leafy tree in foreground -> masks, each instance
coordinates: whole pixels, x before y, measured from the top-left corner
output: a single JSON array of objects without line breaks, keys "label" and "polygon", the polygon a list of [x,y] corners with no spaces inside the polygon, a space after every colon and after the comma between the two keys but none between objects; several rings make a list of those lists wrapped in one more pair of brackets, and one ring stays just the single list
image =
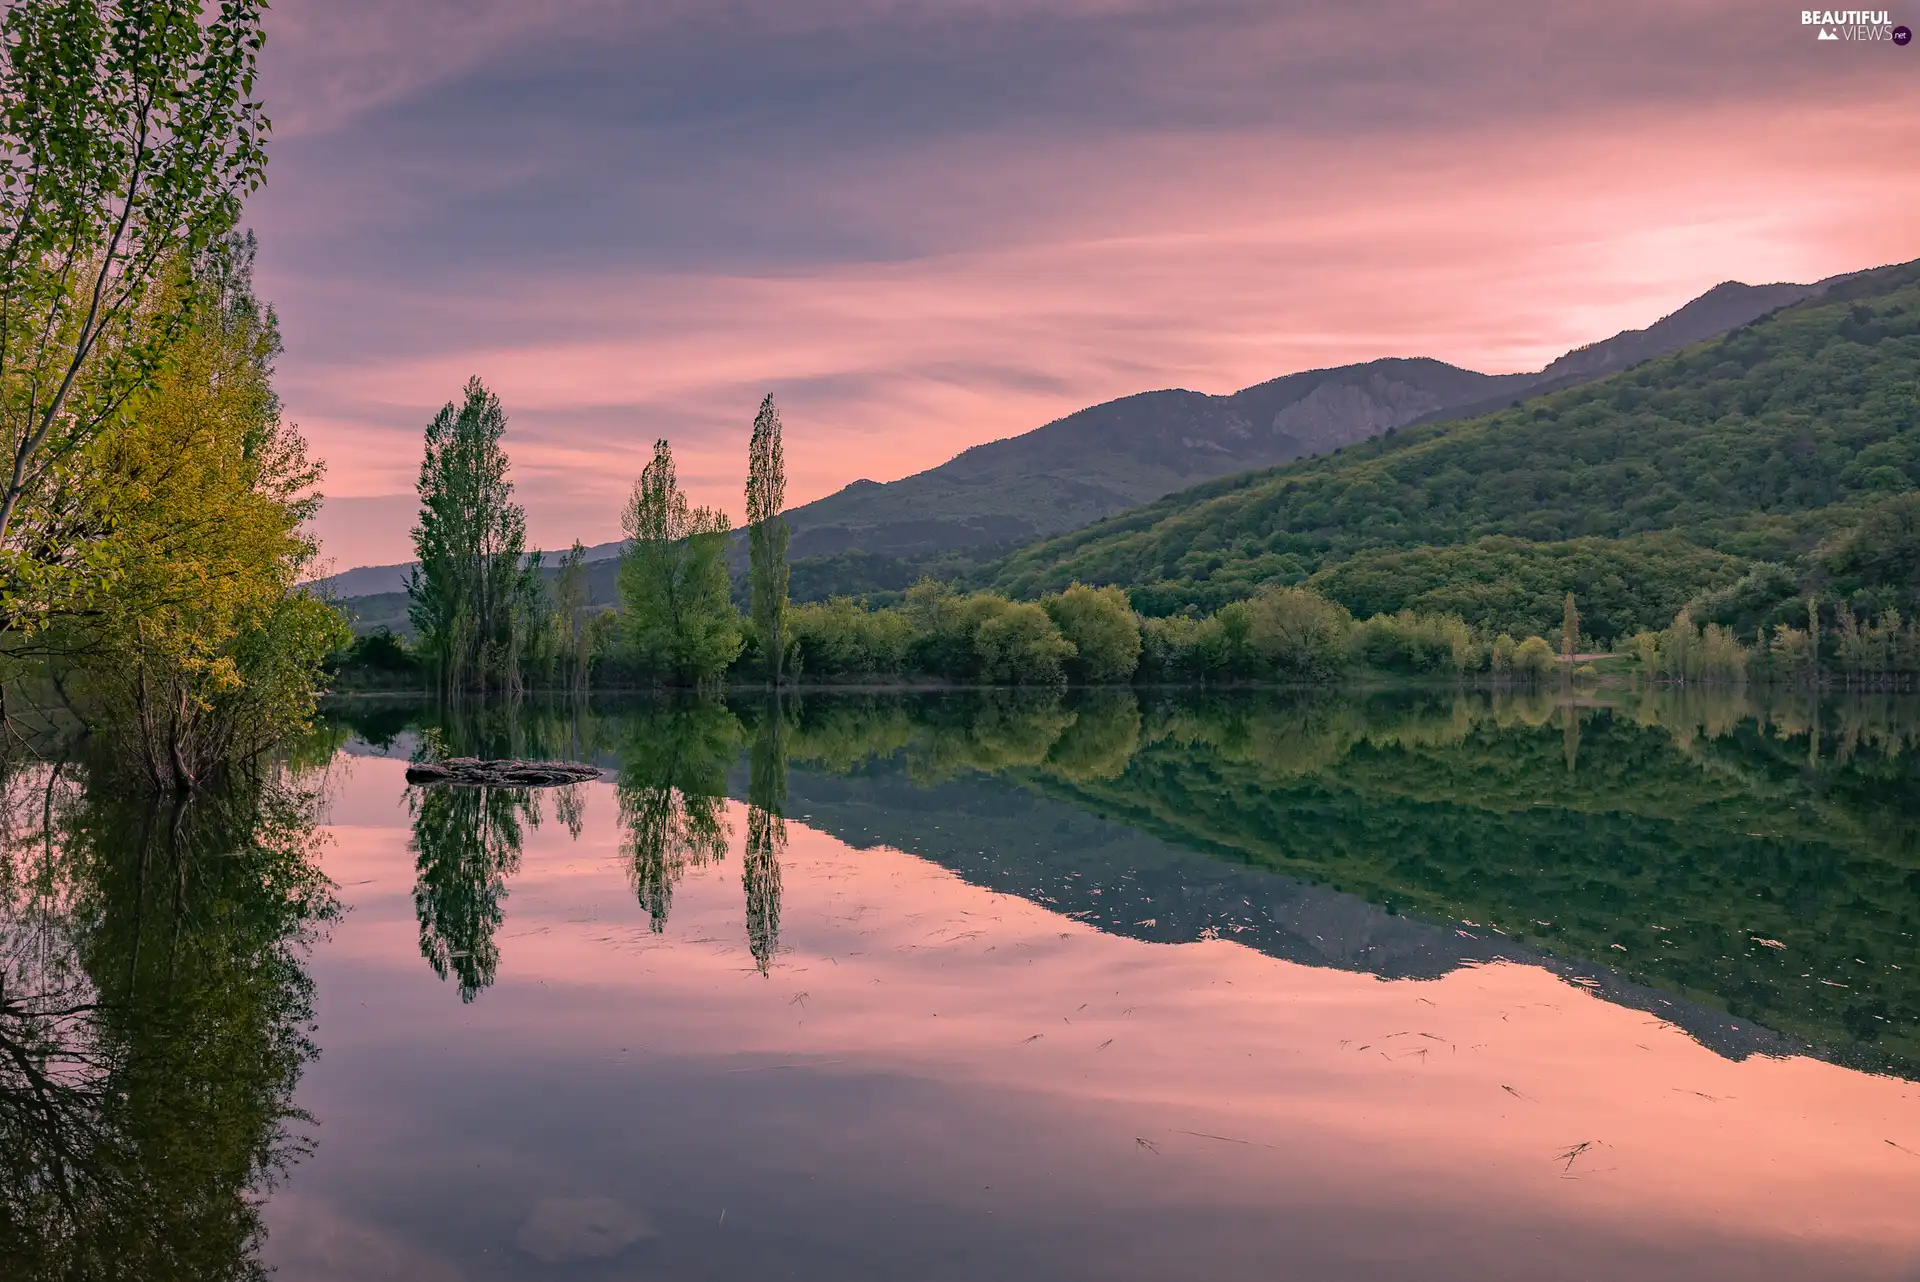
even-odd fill
[{"label": "leafy tree in foreground", "polygon": [[82,714],[99,719],[153,787],[191,788],[224,764],[252,757],[308,723],[327,654],[348,642],[345,624],[334,609],[294,588],[315,552],[302,527],[318,503],[311,490],[321,473],[296,429],[282,420],[271,384],[272,363],[280,349],[274,317],[251,293],[251,236],[223,238],[200,257],[190,287],[205,299],[192,326],[175,342],[153,388],[132,400],[124,417],[84,451],[85,466],[98,485],[87,511],[97,527],[93,560],[111,572],[111,588],[98,594],[85,614],[63,622],[33,644],[49,651],[57,673],[74,670]]},{"label": "leafy tree in foreground", "polygon": [[622,521],[628,541],[618,572],[628,652],[639,667],[656,677],[689,684],[706,684],[717,680],[742,649],[738,615],[732,604],[726,559],[727,517],[714,509],[691,507],[678,485],[676,469],[668,441],[656,441],[654,457],[636,483]]},{"label": "leafy tree in foreground", "polygon": [[418,562],[407,585],[410,617],[445,689],[518,692],[523,688],[523,664],[540,630],[539,616],[545,601],[538,553],[525,554],[525,511],[513,501],[508,459],[501,445],[507,421],[498,399],[475,376],[467,383],[461,404],[445,404],[428,428],[418,483],[422,511],[412,536]]},{"label": "leafy tree in foreground", "polygon": [[751,617],[769,679],[776,685],[781,678],[786,649],[789,569],[788,558],[789,531],[781,514],[786,493],[781,419],[770,394],[764,398],[753,425],[746,490],[746,515],[749,537],[749,592]]},{"label": "leafy tree in foreground", "polygon": [[242,198],[262,181],[267,120],[251,93],[262,38],[260,2],[224,0],[207,13],[203,0],[11,0],[0,28],[0,452],[0,626],[32,628],[51,611],[72,607],[95,575],[81,545],[48,536],[47,524],[87,481],[85,452],[159,368],[197,300],[163,287],[167,272],[234,225]]}]

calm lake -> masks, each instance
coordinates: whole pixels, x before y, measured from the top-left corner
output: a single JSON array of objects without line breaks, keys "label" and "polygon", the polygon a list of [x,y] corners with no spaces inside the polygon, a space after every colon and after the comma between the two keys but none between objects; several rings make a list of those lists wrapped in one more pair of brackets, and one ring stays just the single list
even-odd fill
[{"label": "calm lake", "polygon": [[[1426,690],[1351,697],[1108,691],[1066,696],[954,695],[454,708],[369,700],[338,706],[281,777],[157,809],[95,786],[81,761],[18,770],[8,783],[0,1050],[41,1072],[0,1066],[1,1248],[68,1276],[231,1277],[257,1262],[288,1282],[358,1279],[1915,1279],[1920,1260],[1920,701],[1721,693],[1534,697]],[[409,758],[465,754],[573,759],[602,766],[601,781],[527,792],[406,785]]]}]

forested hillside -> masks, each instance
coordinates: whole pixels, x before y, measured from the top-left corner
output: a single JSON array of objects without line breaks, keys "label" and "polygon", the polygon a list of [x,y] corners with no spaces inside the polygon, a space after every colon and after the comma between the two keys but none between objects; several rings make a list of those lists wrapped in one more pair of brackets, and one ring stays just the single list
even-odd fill
[{"label": "forested hillside", "polygon": [[[1074,582],[1127,585],[1143,612],[1164,614],[1245,597],[1261,582],[1307,582],[1360,612],[1438,604],[1434,590],[1475,622],[1554,613],[1561,593],[1610,582],[1645,601],[1609,631],[1656,623],[1660,612],[1761,562],[1797,566],[1823,539],[1856,521],[1867,502],[1920,487],[1920,261],[1871,271],[1713,340],[1604,379],[1470,421],[1402,429],[1318,458],[1211,482],[1077,532],[1034,545],[983,571],[983,582],[1023,597]],[[1476,586],[1509,597],[1525,582],[1538,582],[1542,598],[1490,606],[1496,618],[1474,619]]]}]

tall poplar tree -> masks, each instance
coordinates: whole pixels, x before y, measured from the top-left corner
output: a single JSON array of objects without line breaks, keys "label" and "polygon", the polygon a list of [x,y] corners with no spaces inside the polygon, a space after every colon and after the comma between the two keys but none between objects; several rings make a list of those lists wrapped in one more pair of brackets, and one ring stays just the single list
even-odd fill
[{"label": "tall poplar tree", "polygon": [[418,563],[408,581],[409,614],[444,689],[518,693],[522,686],[522,663],[544,602],[538,553],[525,553],[525,511],[513,500],[508,460],[501,443],[507,421],[498,399],[475,377],[466,385],[462,403],[445,405],[428,428],[417,488],[421,499],[420,519],[412,534]]},{"label": "tall poplar tree", "polygon": [[559,674],[572,692],[583,694],[587,686],[591,663],[591,627],[586,550],[576,538],[570,550],[561,557],[553,587]]},{"label": "tall poplar tree", "polygon": [[749,534],[749,594],[751,619],[770,681],[777,684],[781,677],[786,641],[789,572],[788,555],[789,532],[783,517],[785,481],[781,418],[770,393],[762,401],[753,426],[749,450],[746,505]]},{"label": "tall poplar tree", "polygon": [[728,517],[714,509],[692,507],[680,489],[669,442],[657,440],[654,457],[636,483],[622,520],[628,543],[621,560],[618,577],[628,654],[640,667],[657,676],[693,685],[717,680],[741,650],[738,613],[732,605],[726,559]]}]

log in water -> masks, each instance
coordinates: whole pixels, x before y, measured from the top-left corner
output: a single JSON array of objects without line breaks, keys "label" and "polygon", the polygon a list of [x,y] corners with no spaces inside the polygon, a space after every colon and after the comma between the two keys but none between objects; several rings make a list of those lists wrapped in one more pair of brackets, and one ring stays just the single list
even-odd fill
[{"label": "log in water", "polygon": [[411,784],[443,783],[461,786],[540,787],[565,785],[600,778],[600,769],[585,763],[542,761],[488,760],[463,757],[434,762],[413,763],[407,770],[406,779]]}]

